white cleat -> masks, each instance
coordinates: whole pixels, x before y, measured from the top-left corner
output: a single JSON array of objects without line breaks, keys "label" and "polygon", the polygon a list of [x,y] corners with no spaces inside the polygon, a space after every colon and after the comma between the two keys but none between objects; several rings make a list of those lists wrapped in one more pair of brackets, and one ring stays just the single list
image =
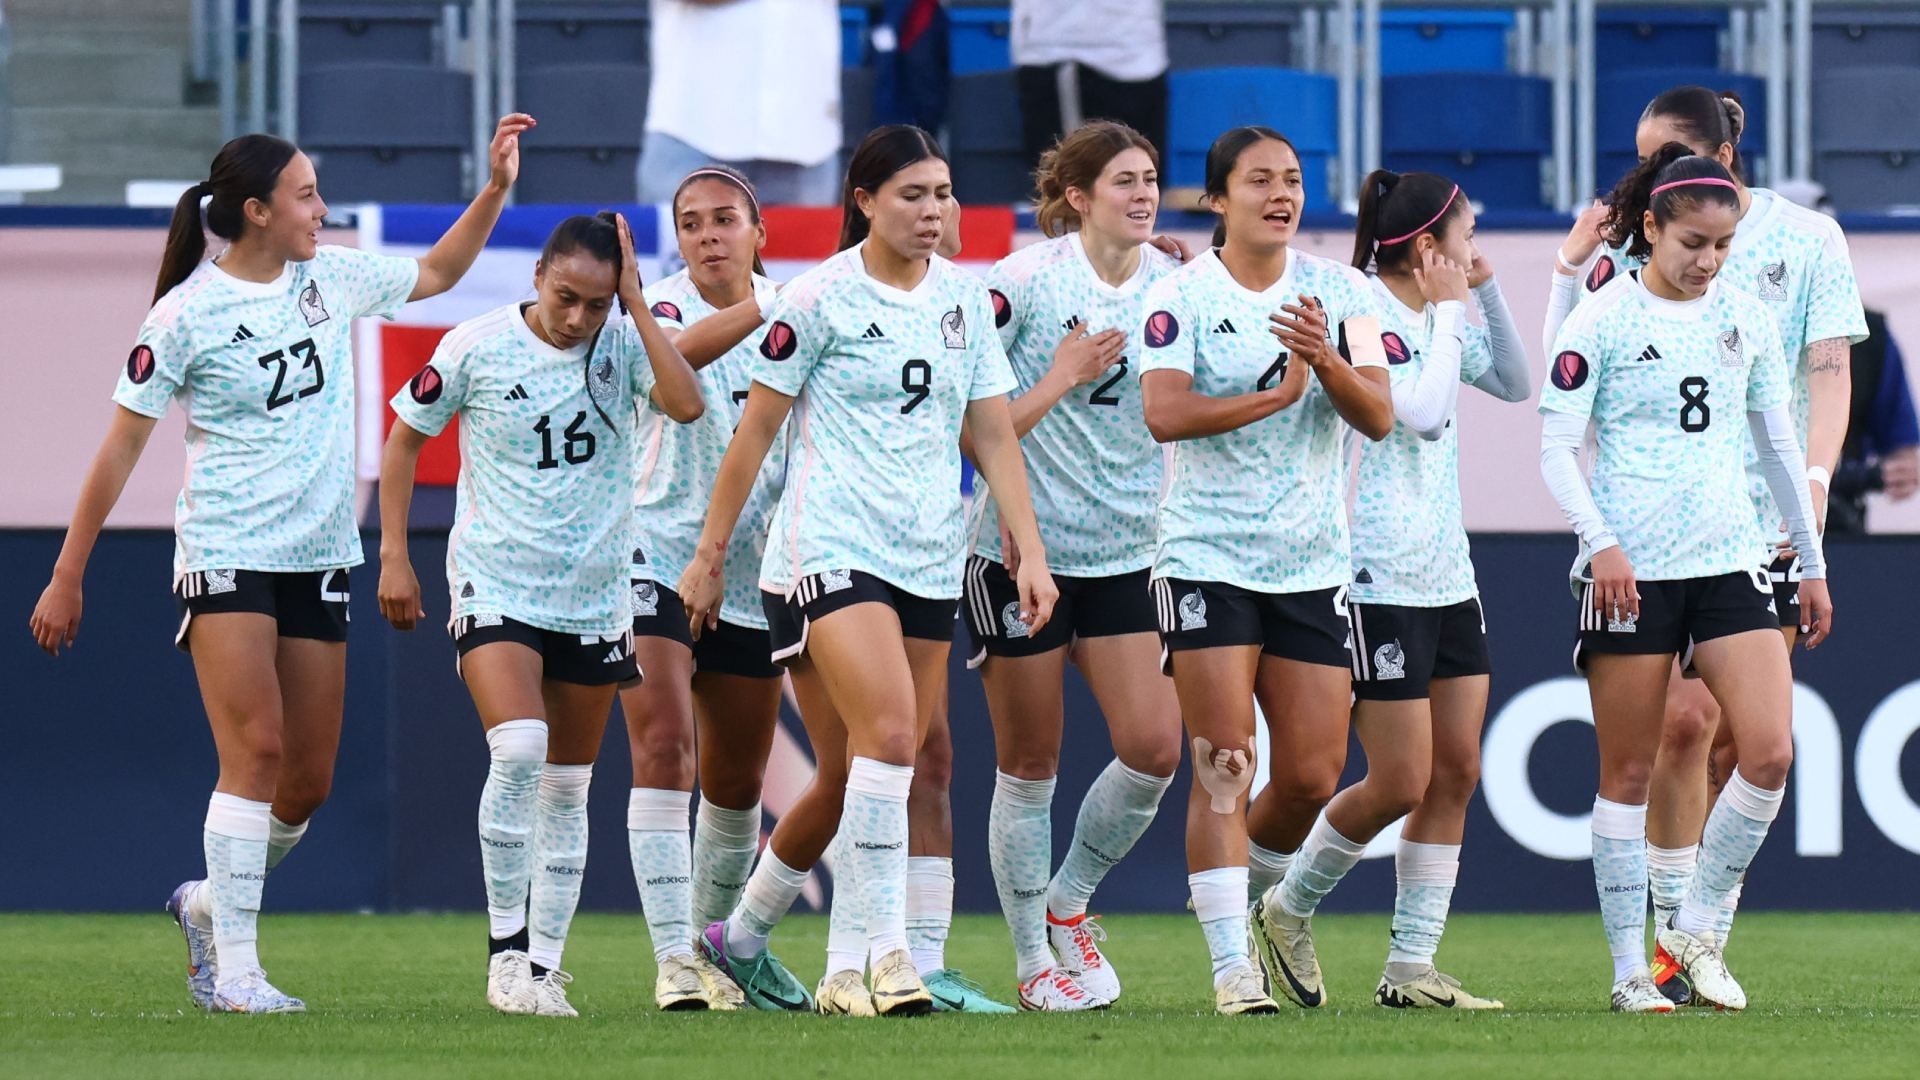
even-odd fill
[{"label": "white cleat", "polygon": [[1310,919],[1290,916],[1277,902],[1277,884],[1255,904],[1250,914],[1250,927],[1259,945],[1258,957],[1269,982],[1302,1008],[1319,1008],[1326,1002],[1323,979],[1312,937]]},{"label": "white cleat", "polygon": [[1278,1013],[1279,1005],[1269,994],[1267,980],[1254,965],[1248,964],[1231,970],[1216,986],[1216,1011],[1222,1015],[1264,1015]]},{"label": "white cleat", "polygon": [[1611,1010],[1617,1012],[1646,1013],[1672,1013],[1676,1007],[1656,986],[1648,969],[1642,968],[1613,986],[1611,1001]]},{"label": "white cleat", "polygon": [[1673,926],[1659,930],[1657,942],[1680,966],[1690,980],[1694,1002],[1729,1011],[1740,1011],[1746,1007],[1746,996],[1743,989],[1726,968],[1722,946],[1716,934],[1711,929],[1694,936]]},{"label": "white cleat", "polygon": [[1098,942],[1105,940],[1107,935],[1097,916],[1082,915],[1070,920],[1058,920],[1049,910],[1046,921],[1050,944],[1059,958],[1061,968],[1089,994],[1107,1004],[1117,1002],[1121,993],[1121,985],[1113,968],[1098,946]]},{"label": "white cleat", "polygon": [[211,1007],[211,1011],[255,1014],[302,1013],[307,1010],[304,1002],[282,992],[270,984],[262,970],[256,968],[242,973],[215,989]]},{"label": "white cleat", "polygon": [[919,975],[907,949],[897,949],[881,957],[872,964],[871,996],[875,1010],[880,1016],[920,1016],[933,1011],[933,999]]},{"label": "white cleat", "polygon": [[505,950],[491,955],[489,959],[486,997],[488,1004],[498,1011],[506,1014],[529,1015],[536,1011],[536,1000],[528,953],[518,950]]},{"label": "white cleat", "polygon": [[1409,979],[1396,980],[1384,973],[1375,993],[1375,1003],[1381,1006],[1392,1008],[1440,1008],[1464,1010],[1501,1010],[1505,1005],[1499,1000],[1481,998],[1464,990],[1457,979],[1439,972],[1433,966],[1429,966]]},{"label": "white cleat", "polygon": [[192,918],[191,905],[199,890],[206,887],[205,881],[188,881],[179,885],[166,903],[165,910],[172,916],[183,935],[188,950],[188,969],[187,984],[194,1004],[203,1009],[213,1009],[217,966],[214,940],[211,927],[202,927]]},{"label": "white cleat", "polygon": [[655,994],[657,1006],[664,1011],[701,1011],[711,1008],[709,986],[692,960],[692,955],[671,955],[658,961]]},{"label": "white cleat", "polygon": [[1107,1008],[1110,1003],[1097,997],[1078,982],[1061,967],[1055,966],[1020,984],[1017,989],[1017,999],[1020,1009],[1028,1011],[1093,1011]]},{"label": "white cleat", "polygon": [[860,972],[848,969],[828,974],[817,986],[815,997],[815,1009],[822,1016],[841,1015],[855,1017],[878,1017],[873,1000]]},{"label": "white cleat", "polygon": [[697,951],[681,959],[697,974],[704,988],[704,1000],[711,1011],[737,1011],[747,1006],[744,991],[716,966]]},{"label": "white cleat", "polygon": [[573,1018],[578,1017],[579,1013],[568,1001],[565,988],[572,980],[572,976],[564,971],[553,969],[532,980],[535,1007],[534,1014],[539,1016]]}]

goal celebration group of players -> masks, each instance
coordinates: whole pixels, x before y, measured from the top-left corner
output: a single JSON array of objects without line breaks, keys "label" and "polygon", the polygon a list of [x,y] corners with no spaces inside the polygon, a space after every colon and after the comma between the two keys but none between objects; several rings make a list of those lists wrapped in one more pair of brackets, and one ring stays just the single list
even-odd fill
[{"label": "goal celebration group of players", "polygon": [[[461,322],[398,394],[380,473],[379,608],[399,630],[444,613],[422,598],[407,547],[417,455],[457,417],[461,456],[444,617],[490,753],[477,821],[490,928],[485,997],[501,1012],[574,1017],[561,958],[587,862],[589,777],[616,698],[633,752],[627,838],[665,1009],[785,1009],[860,1016],[966,1012],[1105,1009],[1124,995],[1089,899],[1151,823],[1185,756],[1188,882],[1223,1015],[1327,1003],[1311,917],[1376,836],[1402,817],[1391,942],[1374,1000],[1383,1007],[1502,1008],[1434,966],[1458,869],[1492,667],[1459,498],[1456,404],[1463,386],[1514,404],[1533,399],[1537,369],[1475,239],[1470,193],[1437,174],[1376,172],[1365,180],[1350,264],[1293,247],[1305,201],[1299,155],[1275,129],[1233,128],[1206,155],[1204,203],[1219,225],[1197,257],[1157,233],[1158,152],[1124,124],[1095,120],[1062,138],[1037,169],[1039,240],[977,277],[954,266],[960,212],[940,147],[917,127],[876,129],[849,159],[839,253],[783,286],[766,278],[758,254],[768,235],[749,177],[717,165],[687,175],[670,210],[684,271],[642,286],[627,222],[612,213],[561,221],[533,267],[533,296]],[[1619,1011],[1746,1005],[1724,953],[1743,874],[1777,815],[1790,762],[1791,645],[1818,646],[1832,623],[1819,534],[1827,477],[1845,432],[1847,350],[1866,330],[1844,239],[1834,223],[1743,181],[1737,98],[1680,86],[1649,104],[1637,132],[1641,163],[1578,220],[1558,254],[1545,337],[1541,472],[1580,540],[1566,610],[1593,701],[1600,758],[1592,859]],[[363,561],[355,519],[353,322],[448,290],[472,264],[502,209],[532,117],[500,121],[483,192],[423,258],[396,258],[317,244],[325,209],[312,162],[288,142],[256,134],[230,141],[176,208],[152,307],[113,394],[117,407],[31,629],[51,654],[75,641],[87,557],[156,421],[176,399],[189,419],[173,586],[220,761],[204,824],[205,874],[171,895],[195,1003],[214,1012],[302,1011],[261,969],[256,930],[265,885],[327,795],[341,723],[349,568]],[[1010,995],[990,994],[945,963],[953,887],[946,673],[958,609],[990,709],[997,767],[988,826],[991,872],[1015,949]],[[1079,805],[1070,848],[1055,858],[1051,822],[1069,661],[1092,688],[1116,751]],[[825,975],[809,989],[768,944],[821,861],[836,873]],[[818,765],[762,849],[761,785],[788,679]],[[1365,779],[1337,792],[1351,729],[1367,751]],[[982,477],[970,513],[959,492],[963,453]]]}]

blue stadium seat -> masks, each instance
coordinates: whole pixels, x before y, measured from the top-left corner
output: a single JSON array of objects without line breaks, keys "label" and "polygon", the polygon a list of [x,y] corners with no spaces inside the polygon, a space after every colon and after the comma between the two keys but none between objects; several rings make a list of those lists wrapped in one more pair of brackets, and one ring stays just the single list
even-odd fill
[{"label": "blue stadium seat", "polygon": [[1836,206],[1843,210],[1868,211],[1920,205],[1920,113],[1914,106],[1920,99],[1920,71],[1909,65],[1816,71],[1813,90],[1814,173]]},{"label": "blue stadium seat", "polygon": [[1920,62],[1920,10],[1834,10],[1822,4],[1815,7],[1813,13],[1813,64],[1816,71],[1863,65],[1890,66]]},{"label": "blue stadium seat", "polygon": [[871,17],[869,11],[863,7],[844,5],[840,8],[842,67],[857,67],[866,65],[868,61],[870,22]]},{"label": "blue stadium seat", "polygon": [[473,102],[472,76],[427,65],[383,63],[321,65],[301,71],[299,93],[300,144],[313,155],[324,194],[338,201],[442,202],[459,200],[465,190],[465,160],[470,150]]},{"label": "blue stadium seat", "polygon": [[571,64],[647,64],[649,60],[649,15],[646,3],[520,2],[515,13],[516,78],[525,78],[528,72]]},{"label": "blue stadium seat", "polygon": [[1748,119],[1738,147],[1746,161],[1749,182],[1758,183],[1767,175],[1761,162],[1768,162],[1766,81],[1760,77],[1727,72],[1714,68],[1681,68],[1600,72],[1595,84],[1596,161],[1595,182],[1604,191],[1638,163],[1635,136],[1640,118],[1648,103],[1665,90],[1684,85],[1701,85],[1717,90],[1732,90],[1740,96]]},{"label": "blue stadium seat", "polygon": [[848,157],[874,126],[876,72],[872,66],[843,66],[841,74],[841,112],[844,156]]},{"label": "blue stadium seat", "polygon": [[951,74],[958,76],[1007,70],[1013,67],[1010,52],[1011,17],[1009,8],[990,8],[971,7],[950,9],[949,51]]},{"label": "blue stadium seat", "polygon": [[1602,73],[1621,70],[1667,67],[1713,67],[1721,64],[1721,35],[1727,30],[1728,18],[1724,8],[1610,8],[1602,5],[1596,13],[1596,71]]},{"label": "blue stadium seat", "polygon": [[1426,171],[1445,175],[1459,183],[1472,199],[1486,206],[1507,209],[1535,209],[1547,206],[1542,167],[1552,149],[1551,84],[1543,78],[1485,71],[1384,77],[1382,81],[1382,155],[1385,166],[1396,171]]},{"label": "blue stadium seat", "polygon": [[1294,7],[1266,8],[1245,4],[1192,3],[1166,9],[1165,20],[1170,68],[1175,69],[1274,65],[1287,67],[1295,62],[1293,41],[1300,14]]},{"label": "blue stadium seat", "polygon": [[1380,35],[1380,60],[1383,76],[1451,71],[1506,71],[1508,66],[1508,39],[1515,24],[1512,12],[1450,9],[1413,9],[1382,12]]},{"label": "blue stadium seat", "polygon": [[1170,73],[1169,102],[1169,146],[1163,154],[1166,186],[1198,187],[1204,184],[1205,156],[1212,141],[1219,133],[1236,126],[1254,124],[1273,126],[1289,137],[1301,155],[1308,209],[1323,209],[1340,201],[1329,186],[1331,162],[1338,150],[1337,87],[1335,78],[1279,67],[1233,67],[1177,70]]},{"label": "blue stadium seat", "polygon": [[1008,204],[1028,202],[1032,194],[1031,165],[1025,158],[1020,120],[1017,75],[1011,70],[954,75],[949,100],[964,105],[950,110],[948,144],[956,197],[962,204]]},{"label": "blue stadium seat", "polygon": [[523,167],[517,188],[520,201],[594,204],[625,203],[634,198],[636,166],[644,130],[650,71],[643,63],[624,63],[574,63],[523,70],[517,80],[516,107],[541,119],[540,125],[522,138]]},{"label": "blue stadium seat", "polygon": [[442,32],[444,4],[428,2],[332,2],[308,0],[299,5],[298,45],[301,68],[328,64],[384,62],[438,64],[446,62],[447,45]]}]

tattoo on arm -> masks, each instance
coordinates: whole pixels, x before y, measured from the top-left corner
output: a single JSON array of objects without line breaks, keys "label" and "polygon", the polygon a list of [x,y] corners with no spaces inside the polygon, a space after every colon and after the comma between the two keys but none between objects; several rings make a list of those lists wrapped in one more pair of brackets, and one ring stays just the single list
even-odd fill
[{"label": "tattoo on arm", "polygon": [[1850,361],[1850,344],[1845,338],[1830,338],[1812,343],[1809,347],[1809,369],[1811,374],[1834,374],[1847,372]]}]

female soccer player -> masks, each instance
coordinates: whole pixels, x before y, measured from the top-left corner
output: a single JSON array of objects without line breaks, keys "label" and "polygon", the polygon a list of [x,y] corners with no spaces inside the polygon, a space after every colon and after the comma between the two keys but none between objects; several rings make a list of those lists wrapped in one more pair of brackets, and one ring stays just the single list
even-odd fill
[{"label": "female soccer player", "polygon": [[[1104,933],[1086,914],[1093,890],[1149,826],[1180,759],[1179,705],[1170,680],[1156,669],[1155,609],[1147,586],[1163,455],[1142,421],[1130,347],[1147,289],[1180,265],[1150,243],[1159,202],[1157,153],[1144,136],[1117,122],[1095,120],[1063,138],[1040,160],[1038,224],[1049,239],[1006,257],[987,275],[1000,333],[1021,388],[1010,404],[1061,599],[1046,630],[1035,636],[1022,621],[1014,576],[1019,554],[1003,549],[994,501],[976,491],[979,513],[963,604],[995,727],[998,769],[989,826],[989,849],[1001,904],[1014,940],[1019,1002],[1026,1009],[1072,1011],[1103,1007],[1118,999],[1121,984],[1096,943]],[[1069,657],[1080,667],[1106,716],[1116,753],[1082,802],[1071,847],[1057,874],[1052,865],[1050,811],[1063,735],[1063,681]]]},{"label": "female soccer player", "polygon": [[[1367,753],[1367,775],[1333,799],[1285,874],[1277,905],[1290,918],[1308,918],[1384,827],[1408,818],[1396,853],[1397,889],[1391,950],[1374,1001],[1387,1007],[1501,1008],[1501,1002],[1472,995],[1432,965],[1457,873],[1468,801],[1478,780],[1480,735],[1492,669],[1460,505],[1454,412],[1462,382],[1508,402],[1523,401],[1532,395],[1525,350],[1490,269],[1473,243],[1474,212],[1457,183],[1430,173],[1397,174],[1381,170],[1368,176],[1361,191],[1354,266],[1373,273],[1397,423],[1388,439],[1363,446],[1353,519],[1351,607],[1355,728]],[[1470,287],[1486,316],[1486,329],[1469,326],[1465,317]]]},{"label": "female soccer player", "polygon": [[[1818,533],[1791,420],[1789,368],[1771,310],[1718,279],[1741,217],[1737,183],[1721,164],[1671,143],[1653,154],[1614,189],[1605,226],[1643,266],[1613,279],[1572,315],[1560,331],[1543,400],[1542,473],[1582,542],[1574,570],[1581,594],[1577,661],[1588,674],[1601,760],[1600,788],[1593,812],[1594,871],[1615,969],[1615,1010],[1669,1012],[1673,1005],[1653,983],[1645,963],[1646,804],[1673,661],[1696,670],[1725,711],[1740,759],[1705,827],[1698,866],[1672,925],[1658,928],[1658,939],[1705,1002],[1733,1010],[1745,1007],[1745,995],[1724,966],[1714,920],[1779,810],[1791,757],[1791,677],[1764,558],[1765,544],[1745,483],[1743,457],[1750,430],[1770,490],[1786,515],[1803,571],[1797,598],[1810,649],[1830,631],[1831,609]],[[1590,487],[1579,472],[1578,451],[1590,419],[1597,429],[1598,454]]]},{"label": "female soccer player", "polygon": [[[30,620],[35,639],[51,654],[73,644],[81,620],[83,572],[99,533],[168,402],[179,395],[188,414],[188,470],[177,508],[174,589],[183,615],[175,641],[192,655],[221,766],[204,825],[207,879],[182,883],[166,904],[188,942],[188,987],[196,1005],[219,1012],[299,1012],[306,1006],[268,983],[257,957],[257,922],[265,876],[299,841],[330,787],[343,710],[348,569],[363,561],[354,515],[354,380],[350,327],[358,316],[391,316],[405,302],[445,293],[470,267],[498,218],[519,167],[518,139],[535,121],[514,113],[501,119],[489,149],[489,182],[468,209],[424,258],[381,257],[317,242],[326,211],[312,161],[289,142],[257,133],[229,141],[213,159],[210,178],[186,190],[176,205],[151,309],[113,396],[118,407],[81,492],[59,560]],[[207,231],[228,243],[211,261],[204,261]]]},{"label": "female soccer player", "polygon": [[[398,418],[389,436],[381,469],[382,569],[379,593],[383,613],[397,629],[410,630],[425,614],[406,542],[417,455],[457,415],[463,456],[447,560],[451,635],[490,748],[490,768],[480,801],[479,834],[490,919],[487,1001],[502,1012],[572,1017],[561,960],[587,857],[587,801],[591,772],[617,683],[637,681],[626,575],[632,543],[634,402],[643,399],[676,422],[691,423],[704,413],[698,379],[646,310],[625,218],[604,214],[565,218],[549,236],[535,270],[536,302],[503,307],[454,327],[392,404]],[[617,298],[632,318],[609,318]],[[718,981],[719,973],[690,964],[697,975]],[[708,992],[708,1004],[725,1006],[718,990]]]},{"label": "female soccer player", "polygon": [[[1163,646],[1193,751],[1194,780],[1186,814],[1189,887],[1213,960],[1216,1007],[1222,1014],[1271,1013],[1277,1008],[1248,949],[1248,829],[1286,850],[1295,849],[1334,790],[1344,763],[1351,668],[1346,593],[1350,574],[1342,449],[1349,426],[1376,441],[1389,435],[1394,420],[1375,297],[1358,270],[1290,248],[1304,206],[1300,162],[1290,142],[1270,128],[1240,127],[1221,135],[1209,150],[1205,171],[1207,204],[1221,218],[1211,250],[1154,285],[1147,294],[1141,381],[1145,422],[1157,441],[1177,443],[1166,493],[1160,505],[1152,581]],[[1255,908],[1264,963],[1303,1006],[1322,1000],[1306,921],[1279,914],[1270,891]],[[1270,785],[1245,815],[1246,795],[1255,773],[1255,698],[1271,723]]]},{"label": "female soccer player", "polygon": [[[1824,521],[1828,474],[1837,462],[1847,427],[1850,404],[1850,346],[1866,338],[1866,323],[1844,235],[1832,218],[1795,205],[1767,189],[1745,187],[1738,145],[1746,117],[1737,95],[1687,85],[1660,94],[1647,107],[1635,137],[1643,159],[1669,142],[1678,142],[1726,167],[1736,184],[1741,217],[1720,279],[1726,286],[1758,298],[1773,314],[1789,360],[1795,433],[1805,449],[1817,524]],[[1656,760],[1648,819],[1650,886],[1657,922],[1664,924],[1677,909],[1693,873],[1702,829],[1712,799],[1735,763],[1719,705],[1698,679],[1674,679],[1670,684],[1661,750]],[[1548,346],[1572,305],[1636,262],[1624,254],[1627,237],[1603,232],[1604,206],[1587,212],[1560,251],[1547,324]],[[1797,605],[1798,574],[1791,552],[1781,551],[1770,568],[1781,627],[1791,647],[1802,621]],[[1759,470],[1756,450],[1746,456],[1749,489],[1766,536],[1778,540],[1781,518]],[[1686,996],[1670,959],[1656,955],[1655,980],[1678,1001]],[[1716,926],[1724,944],[1741,891],[1737,884]],[[1579,268],[1593,261],[1583,280]]]},{"label": "female soccer player", "polygon": [[995,486],[1016,540],[1030,554],[1020,573],[1023,613],[1032,629],[1044,628],[1054,599],[1004,396],[1015,385],[995,333],[987,291],[934,253],[942,238],[942,206],[951,190],[948,168],[930,136],[915,127],[889,126],[871,133],[850,160],[844,195],[842,252],[784,289],[765,337],[746,409],[721,467],[701,541],[679,587],[696,639],[718,623],[728,542],[768,448],[790,409],[794,415],[788,482],[772,524],[761,582],[788,590],[766,603],[776,658],[814,670],[845,727],[849,762],[844,783],[844,822],[834,804],[842,795],[817,776],[802,807],[783,817],[732,915],[704,931],[701,947],[760,1005],[804,1007],[807,993],[766,951],[766,940],[837,828],[844,828],[852,851],[846,870],[858,895],[873,957],[872,1008],[881,1015],[911,1015],[931,1009],[931,1000],[908,952],[904,924],[908,795],[917,751],[944,674],[961,582],[960,426],[967,421],[982,471]]}]

